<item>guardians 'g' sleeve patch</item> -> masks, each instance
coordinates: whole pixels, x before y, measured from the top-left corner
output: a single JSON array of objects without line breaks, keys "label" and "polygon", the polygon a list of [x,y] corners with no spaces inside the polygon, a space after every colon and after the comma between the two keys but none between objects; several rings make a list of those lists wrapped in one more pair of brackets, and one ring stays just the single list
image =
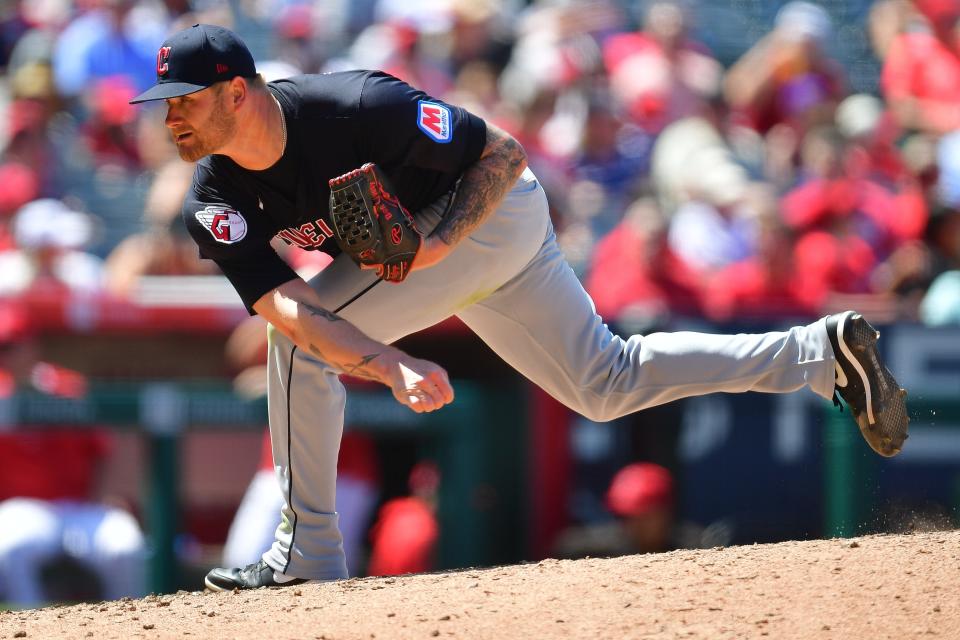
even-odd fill
[{"label": "guardians 'g' sleeve patch", "polygon": [[204,228],[208,230],[216,241],[225,244],[233,244],[243,239],[247,233],[247,223],[241,214],[234,210],[221,206],[209,206],[204,209],[195,213],[196,218]]},{"label": "guardians 'g' sleeve patch", "polygon": [[440,143],[449,143],[452,139],[451,110],[445,105],[421,99],[418,103],[418,127],[431,138]]}]

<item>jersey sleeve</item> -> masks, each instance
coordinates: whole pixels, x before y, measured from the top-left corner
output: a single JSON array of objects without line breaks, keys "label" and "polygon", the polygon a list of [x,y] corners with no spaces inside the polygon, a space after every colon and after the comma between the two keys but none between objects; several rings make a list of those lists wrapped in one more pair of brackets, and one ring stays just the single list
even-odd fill
[{"label": "jersey sleeve", "polygon": [[486,124],[482,119],[462,108],[442,102],[398,79],[383,72],[374,72],[366,80],[361,94],[358,131],[366,157],[383,166],[412,166],[440,172],[460,174],[480,157],[486,142]]},{"label": "jersey sleeve", "polygon": [[263,295],[282,284],[298,277],[296,273],[276,252],[269,242],[275,233],[269,222],[257,208],[255,201],[239,192],[233,192],[217,181],[207,166],[199,165],[191,188],[186,196],[182,210],[182,218],[191,236],[198,245],[200,257],[213,260],[232,284],[250,314],[255,314],[253,306]]}]

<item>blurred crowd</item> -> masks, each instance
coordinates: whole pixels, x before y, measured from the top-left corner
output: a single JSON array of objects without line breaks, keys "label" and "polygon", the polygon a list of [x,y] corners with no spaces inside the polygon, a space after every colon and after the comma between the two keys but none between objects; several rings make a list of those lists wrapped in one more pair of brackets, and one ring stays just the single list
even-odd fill
[{"label": "blurred crowd", "polygon": [[[460,105],[511,132],[526,148],[531,166],[548,192],[561,246],[606,319],[620,328],[640,330],[666,326],[676,317],[700,317],[716,322],[819,316],[850,296],[868,296],[887,318],[938,325],[960,323],[960,3],[955,0],[848,0],[733,3],[723,0],[0,0],[0,306],[16,318],[18,296],[33,294],[130,297],[143,276],[216,274],[211,264],[201,261],[178,216],[193,168],[179,159],[164,126],[164,104],[133,108],[127,100],[154,83],[157,48],[167,34],[200,21],[229,26],[247,41],[266,79],[352,68],[381,68],[438,98]],[[0,400],[17,382],[35,386],[58,371],[40,362],[17,374],[14,345],[23,342],[0,332],[0,391]],[[306,275],[328,260],[278,243],[275,247]],[[140,533],[130,528],[128,548],[103,552],[113,558],[142,554]],[[26,557],[11,541],[0,553]],[[53,386],[73,379],[61,370]],[[719,31],[732,36],[716,48]]]},{"label": "blurred crowd", "polygon": [[[753,317],[817,315],[837,296],[869,294],[882,301],[892,318],[940,324],[960,321],[960,153],[960,4],[949,0],[867,0],[773,3],[750,21],[723,27],[739,37],[739,50],[725,46],[723,60],[709,46],[720,0],[435,0],[312,1],[308,0],[5,0],[0,9],[0,294],[15,294],[42,283],[54,289],[128,295],[142,275],[215,274],[196,254],[177,216],[192,168],[178,159],[163,126],[164,106],[133,108],[126,101],[153,82],[157,46],[168,33],[199,21],[229,25],[248,41],[266,78],[350,68],[380,68],[504,127],[524,144],[533,168],[547,189],[562,246],[607,319],[656,324],[674,315],[692,315],[722,321]],[[321,268],[323,261],[278,245],[302,269]],[[837,57],[845,38],[865,43],[859,58]]]}]

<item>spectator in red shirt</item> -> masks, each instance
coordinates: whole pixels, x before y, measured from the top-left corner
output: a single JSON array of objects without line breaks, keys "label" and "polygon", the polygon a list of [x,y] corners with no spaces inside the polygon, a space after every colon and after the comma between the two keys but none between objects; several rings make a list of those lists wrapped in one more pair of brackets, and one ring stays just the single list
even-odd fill
[{"label": "spectator in red shirt", "polygon": [[664,319],[672,313],[697,314],[701,311],[701,293],[697,276],[669,247],[666,240],[666,226],[660,211],[652,199],[642,198],[631,205],[623,221],[609,234],[598,243],[585,285],[595,303],[598,313],[611,321],[654,326],[661,326]]},{"label": "spectator in red shirt", "polygon": [[429,571],[436,566],[434,554],[439,536],[439,525],[435,514],[437,495],[440,479],[438,468],[431,462],[424,461],[415,465],[410,474],[409,481],[411,495],[390,500],[381,507],[377,520],[370,530],[371,552],[367,573],[371,576],[397,575]]},{"label": "spectator in red shirt", "polygon": [[871,275],[876,266],[906,243],[920,236],[926,223],[926,209],[917,193],[907,185],[898,192],[877,181],[857,163],[849,145],[834,128],[813,129],[804,139],[802,153],[802,171],[806,179],[782,198],[781,204],[783,219],[792,228],[801,234],[797,244],[798,268],[813,273],[820,273],[828,282],[831,290],[846,293],[861,293],[872,291]]},{"label": "spectator in red shirt", "polygon": [[606,495],[607,506],[612,513],[622,519],[624,529],[635,553],[650,553],[666,551],[673,547],[672,536],[675,519],[676,498],[673,477],[666,468],[647,462],[631,463],[618,471],[611,482]]},{"label": "spectator in red shirt", "polygon": [[92,157],[93,162],[98,166],[110,164],[134,171],[142,168],[136,143],[134,127],[137,113],[134,106],[128,103],[136,94],[136,90],[132,82],[124,76],[118,75],[97,80],[84,96],[88,104],[88,117],[81,127],[81,134]]},{"label": "spectator in red shirt", "polygon": [[678,492],[673,476],[667,468],[651,462],[634,462],[617,471],[610,483],[605,495],[606,508],[614,519],[570,527],[561,533],[551,553],[561,558],[612,557],[641,553],[656,553],[689,546],[700,546],[684,531],[691,528],[689,523],[678,522],[676,515]]},{"label": "spectator in red shirt", "polygon": [[792,317],[814,317],[828,292],[826,282],[815,273],[811,274],[798,267],[794,248],[795,234],[778,218],[775,196],[771,193],[761,193],[755,190],[752,197],[767,200],[759,205],[756,226],[756,254],[746,259],[727,266],[708,280],[709,286],[705,288],[705,304],[707,313],[712,320],[723,322],[747,318]]},{"label": "spectator in red shirt", "polygon": [[884,95],[900,125],[906,129],[941,134],[960,129],[960,54],[958,50],[957,23],[960,18],[960,5],[953,0],[915,0],[915,5],[927,22],[925,28],[907,30],[896,37],[889,46],[882,71],[881,84]]}]

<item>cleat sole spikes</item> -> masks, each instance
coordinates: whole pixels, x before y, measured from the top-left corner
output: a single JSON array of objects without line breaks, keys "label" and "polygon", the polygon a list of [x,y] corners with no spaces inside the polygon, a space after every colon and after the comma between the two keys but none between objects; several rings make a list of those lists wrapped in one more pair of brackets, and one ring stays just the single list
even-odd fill
[{"label": "cleat sole spikes", "polygon": [[889,457],[899,453],[907,436],[909,421],[905,402],[906,390],[900,387],[893,375],[882,363],[876,344],[880,333],[859,314],[851,311],[827,317],[827,329],[836,360],[836,365],[844,374],[844,386],[836,386],[835,391],[848,405],[864,438],[874,451],[883,456]]}]

